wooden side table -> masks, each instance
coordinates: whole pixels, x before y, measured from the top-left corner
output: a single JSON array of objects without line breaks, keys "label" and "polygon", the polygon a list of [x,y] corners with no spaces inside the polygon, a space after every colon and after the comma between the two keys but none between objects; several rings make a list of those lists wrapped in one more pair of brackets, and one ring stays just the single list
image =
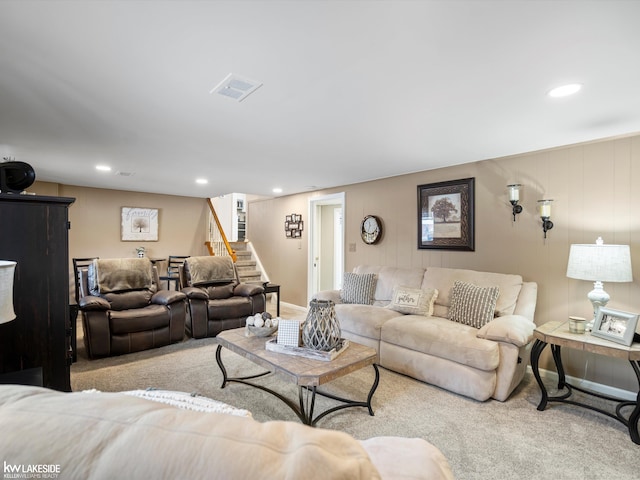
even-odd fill
[{"label": "wooden side table", "polygon": [[276,293],[277,295],[277,315],[279,318],[280,314],[280,285],[274,284],[272,284],[267,282],[263,284],[265,296],[268,293]]},{"label": "wooden side table", "polygon": [[[608,416],[619,421],[627,427],[631,438],[633,442],[640,445],[639,421],[640,417],[640,343],[634,343],[629,347],[615,343],[586,334],[576,334],[569,332],[569,322],[556,322],[547,323],[537,328],[534,332],[535,341],[531,353],[531,364],[534,376],[541,390],[542,396],[537,409],[543,411],[549,402],[562,402],[586,408]],[[589,391],[570,384],[566,380],[561,357],[561,347],[566,347],[616,358],[627,359],[631,365],[638,380],[638,394],[635,401],[629,401]],[[567,391],[556,396],[549,396],[540,376],[538,364],[541,353],[549,343],[558,374],[558,389]],[[583,403],[570,399],[573,390],[618,403],[614,413]],[[621,410],[632,408],[631,413],[625,416]]]}]

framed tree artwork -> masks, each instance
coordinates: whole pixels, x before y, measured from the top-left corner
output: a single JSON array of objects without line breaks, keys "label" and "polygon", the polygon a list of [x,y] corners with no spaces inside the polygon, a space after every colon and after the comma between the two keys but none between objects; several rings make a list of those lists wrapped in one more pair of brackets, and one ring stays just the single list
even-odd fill
[{"label": "framed tree artwork", "polygon": [[158,241],[158,209],[133,207],[122,207],[121,218],[121,241]]},{"label": "framed tree artwork", "polygon": [[418,186],[418,249],[442,249],[451,250],[474,251],[475,247],[474,234],[474,196],[475,178],[464,179],[427,184]]}]

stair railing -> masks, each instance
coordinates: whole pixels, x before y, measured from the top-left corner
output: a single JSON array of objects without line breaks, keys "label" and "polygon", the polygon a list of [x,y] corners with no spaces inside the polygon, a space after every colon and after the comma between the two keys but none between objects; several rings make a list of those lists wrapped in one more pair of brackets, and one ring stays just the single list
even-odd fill
[{"label": "stair railing", "polygon": [[222,227],[210,197],[206,199],[209,206],[211,215],[210,218],[208,232],[208,239],[205,243],[207,246],[210,255],[226,256],[230,256],[235,264],[237,260],[236,252],[231,247]]}]

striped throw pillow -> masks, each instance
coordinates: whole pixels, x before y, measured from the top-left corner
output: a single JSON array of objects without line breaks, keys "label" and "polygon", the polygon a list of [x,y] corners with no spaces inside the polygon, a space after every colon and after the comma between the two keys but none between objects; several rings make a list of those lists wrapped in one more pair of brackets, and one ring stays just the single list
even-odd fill
[{"label": "striped throw pillow", "polygon": [[449,311],[449,319],[453,321],[471,326],[479,329],[494,318],[497,299],[499,295],[499,286],[487,287],[480,287],[476,285],[459,281],[455,281],[451,293],[451,305]]},{"label": "striped throw pillow", "polygon": [[343,303],[358,304],[364,304],[368,305],[372,304],[376,286],[377,278],[376,274],[371,273],[365,274],[360,274],[345,272],[343,279],[343,284],[341,292],[341,300]]}]

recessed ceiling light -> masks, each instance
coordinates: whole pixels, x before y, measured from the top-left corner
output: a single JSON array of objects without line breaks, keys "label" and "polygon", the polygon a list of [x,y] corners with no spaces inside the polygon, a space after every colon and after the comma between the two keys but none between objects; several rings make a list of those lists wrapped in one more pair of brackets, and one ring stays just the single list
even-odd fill
[{"label": "recessed ceiling light", "polygon": [[282,193],[283,189],[278,187],[274,188],[273,188],[272,192],[275,193]]},{"label": "recessed ceiling light", "polygon": [[111,167],[110,167],[106,165],[97,165],[95,168],[100,171],[104,171],[106,172],[111,171]]},{"label": "recessed ceiling light", "polygon": [[565,97],[576,93],[582,88],[582,84],[569,84],[557,87],[553,89],[548,92],[548,96],[555,98]]},{"label": "recessed ceiling light", "polygon": [[208,180],[204,178],[198,178],[195,183],[205,185],[203,184],[208,184]]}]

